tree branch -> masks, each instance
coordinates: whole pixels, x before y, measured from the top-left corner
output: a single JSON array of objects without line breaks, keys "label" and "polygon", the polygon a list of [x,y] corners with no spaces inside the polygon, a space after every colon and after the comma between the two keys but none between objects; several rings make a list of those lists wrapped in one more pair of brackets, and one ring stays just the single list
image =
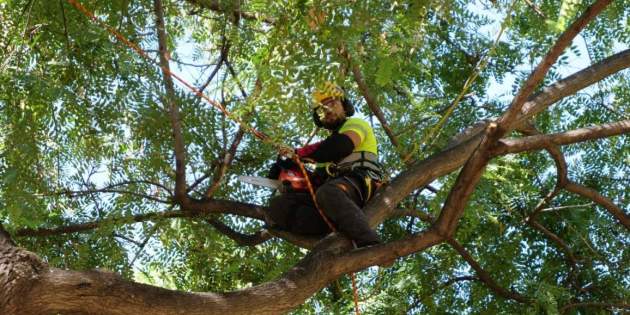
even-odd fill
[{"label": "tree branch", "polygon": [[176,97],[174,85],[170,72],[169,59],[169,54],[167,44],[167,37],[165,27],[163,8],[161,0],[153,0],[156,19],[156,26],[158,37],[160,65],[163,72],[163,77],[166,93],[166,97],[164,102],[168,108],[174,142],[174,149],[176,161],[175,175],[175,192],[174,196],[176,201],[182,203],[186,202],[187,197],[186,190],[186,151],[183,138],[180,114],[179,109],[176,103]]},{"label": "tree branch", "polygon": [[262,243],[270,239],[273,236],[265,230],[260,230],[253,235],[249,235],[237,232],[231,228],[220,221],[215,219],[208,219],[205,221],[211,225],[220,232],[229,238],[233,240],[240,246],[254,246]]},{"label": "tree branch", "polygon": [[515,119],[520,112],[523,106],[536,87],[544,78],[548,71],[565,49],[586,25],[590,22],[610,4],[613,0],[598,0],[593,4],[587,8],[585,12],[565,30],[543,59],[526,80],[513,100],[508,110],[498,121],[502,129],[509,129],[509,125],[514,123]]},{"label": "tree branch", "polygon": [[203,93],[203,92],[214,78],[217,73],[226,60],[228,53],[230,47],[225,38],[224,37],[219,57],[215,67],[209,76],[206,81],[199,89],[199,93]]},{"label": "tree branch", "polygon": [[398,148],[399,144],[398,140],[389,126],[382,111],[377,103],[375,99],[364,80],[360,69],[357,64],[352,64],[352,61],[347,52],[344,54],[346,58],[351,65],[354,78],[368,106],[374,115],[376,116],[385,132],[389,138],[394,147]]},{"label": "tree branch", "polygon": [[602,80],[607,77],[624,69],[630,67],[630,49],[618,53],[603,60],[571,75],[551,85],[544,88],[539,92],[530,97],[527,102],[523,105],[520,115],[514,125],[516,127],[533,116],[541,112],[550,105],[555,103],[567,96],[571,95],[584,88]]},{"label": "tree branch", "polygon": [[55,194],[63,194],[67,195],[71,197],[87,195],[98,193],[104,193],[125,194],[132,195],[138,197],[154,201],[160,203],[168,204],[172,203],[168,200],[158,198],[148,195],[126,190],[114,189],[103,188],[101,189],[88,190],[78,191],[62,191]]},{"label": "tree branch", "polygon": [[486,272],[465,248],[458,242],[454,239],[448,239],[447,241],[462,257],[470,266],[475,272],[480,281],[481,281],[493,291],[499,295],[505,298],[515,300],[521,303],[528,303],[532,301],[532,300],[516,292],[510,291],[502,287],[494,281],[488,272]]},{"label": "tree branch", "polygon": [[502,137],[513,127],[516,116],[520,111],[526,99],[531,93],[536,85],[542,80],[552,64],[556,61],[560,54],[585,25],[596,16],[612,0],[599,0],[588,8],[584,14],[565,31],[526,81],[516,96],[507,112],[495,123],[490,123],[486,129],[486,136],[482,141],[469,160],[465,164],[448,196],[437,221],[435,227],[439,234],[448,238],[452,236],[456,228],[457,224],[472,193],[491,157],[489,151],[496,143]]},{"label": "tree branch", "polygon": [[[484,270],[476,260],[472,256],[458,241],[453,238],[450,238],[445,241],[451,245],[470,266],[476,272],[477,276],[476,278],[497,294],[505,298],[515,300],[522,303],[528,303],[532,301],[530,299],[516,292],[510,291],[502,287],[494,281],[488,272]],[[399,214],[403,214],[417,217],[426,222],[432,225],[435,221],[435,219],[431,214],[406,209],[404,210],[400,210]]]},{"label": "tree branch", "polygon": [[558,236],[554,233],[545,228],[545,227],[534,219],[530,219],[526,221],[528,225],[542,233],[544,235],[557,245],[564,253],[566,260],[570,267],[572,271],[569,276],[573,281],[575,287],[579,290],[582,288],[577,279],[576,274],[578,270],[577,260],[572,251],[570,247]]},{"label": "tree branch", "polygon": [[[151,314],[164,315],[184,312],[193,315],[207,314],[209,309],[218,314],[251,314],[251,305],[256,305],[256,314],[277,314],[289,311],[333,280],[346,273],[373,265],[388,258],[406,255],[429,247],[439,243],[440,238],[434,233],[430,232],[413,236],[406,241],[399,241],[348,252],[344,250],[334,250],[312,251],[303,260],[277,280],[234,292],[224,293],[192,293],[169,290],[148,285],[131,282],[111,273],[100,271],[88,271],[84,272],[68,271],[46,267],[34,256],[40,267],[27,273],[27,278],[18,278],[19,284],[29,287],[21,295],[11,291],[11,296],[21,297],[20,301],[0,304],[0,310],[5,314],[73,313],[124,314]],[[11,264],[10,272],[19,271],[34,265],[21,262]],[[25,255],[26,251],[16,248],[14,255]],[[6,277],[4,273],[0,273],[0,285],[5,283]],[[6,256],[0,256],[0,265],[3,265]],[[117,305],[114,311],[110,305]]]},{"label": "tree branch", "polygon": [[33,236],[38,237],[88,231],[110,224],[135,223],[156,220],[175,218],[189,218],[202,217],[209,214],[216,213],[224,213],[244,216],[262,220],[262,210],[260,206],[236,202],[220,200],[209,200],[195,203],[194,209],[182,210],[172,210],[120,217],[108,219],[103,219],[94,221],[51,228],[36,228],[38,229],[27,228],[21,229],[16,232],[15,236]]},{"label": "tree branch", "polygon": [[605,208],[612,215],[622,224],[626,227],[626,229],[630,230],[630,216],[627,214],[611,200],[602,195],[595,190],[573,182],[569,182],[565,187],[566,190],[580,195],[593,201]]},{"label": "tree branch", "polygon": [[526,4],[535,12],[541,17],[545,19],[546,19],[546,15],[533,3],[532,4],[531,0],[525,0]]},{"label": "tree branch", "polygon": [[418,298],[414,298],[415,301],[407,308],[407,312],[406,313],[410,314],[412,310],[416,308],[424,299],[431,296],[436,293],[438,289],[443,289],[452,285],[458,282],[469,281],[479,281],[479,279],[473,276],[461,276],[459,277],[454,277],[439,285],[439,287],[433,290],[428,294],[426,294]]},{"label": "tree branch", "polygon": [[499,155],[544,149],[548,144],[559,145],[566,145],[596,139],[605,138],[617,135],[623,135],[630,132],[630,119],[622,121],[595,126],[577,129],[564,132],[545,135],[539,135],[531,136],[519,139],[503,139],[499,140],[497,147],[492,150],[492,155]]},{"label": "tree branch", "polygon": [[572,209],[579,209],[592,207],[595,203],[586,203],[588,204],[575,205],[571,205],[555,207],[545,208],[540,211],[541,212],[550,212],[563,210]]},{"label": "tree branch", "polygon": [[[216,191],[220,185],[223,178],[234,159],[237,150],[247,130],[240,125],[239,128],[233,139],[229,149],[223,154],[220,164],[214,174],[213,180],[213,184],[209,186],[205,193],[205,198],[210,198]],[[229,61],[226,58],[225,62],[232,76],[237,82],[244,99],[248,99],[248,95],[238,80],[237,74]],[[254,97],[258,95],[262,89],[262,85],[260,80],[256,80],[254,92],[253,93]],[[251,111],[246,114],[247,118],[251,115]]]},{"label": "tree branch", "polygon": [[12,247],[17,245],[15,243],[12,239],[10,235],[4,228],[3,224],[0,221],[0,248],[5,247]]},{"label": "tree branch", "polygon": [[[563,154],[560,148],[555,144],[550,141],[542,141],[545,148],[555,161],[557,169],[557,182],[555,188],[541,200],[535,209],[525,218],[525,222],[533,228],[541,232],[561,249],[564,253],[567,261],[572,271],[568,276],[572,281],[575,288],[580,291],[584,290],[580,283],[576,275],[578,269],[577,260],[569,246],[558,236],[547,229],[541,224],[536,221],[536,216],[543,211],[543,207],[551,201],[562,189],[567,187],[570,183],[568,177],[567,165]],[[527,135],[534,135],[533,137],[541,136],[540,132],[532,125],[519,126],[519,130]]]},{"label": "tree branch", "polygon": [[[545,142],[545,148],[555,160],[558,167],[558,183],[556,187],[556,190],[563,188],[571,192],[579,194],[586,198],[590,199],[604,207],[628,229],[630,229],[630,217],[625,213],[609,199],[603,196],[594,190],[572,182],[568,178],[566,168],[566,163],[562,154],[558,146],[550,142]],[[532,217],[543,209],[539,209],[529,216]],[[531,130],[529,134],[538,133],[535,129]]]},{"label": "tree branch", "polygon": [[221,13],[230,14],[237,19],[243,18],[249,20],[259,20],[264,22],[268,24],[273,24],[276,22],[274,18],[266,17],[262,16],[257,13],[246,12],[236,9],[232,10],[231,12],[227,12],[225,8],[221,6],[220,1],[216,0],[185,0],[195,6],[217,12]]}]

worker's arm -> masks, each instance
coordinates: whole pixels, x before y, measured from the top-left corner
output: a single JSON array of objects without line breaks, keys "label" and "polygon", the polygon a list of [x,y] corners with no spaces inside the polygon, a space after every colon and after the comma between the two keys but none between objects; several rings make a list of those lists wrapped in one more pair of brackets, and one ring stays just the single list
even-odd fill
[{"label": "worker's arm", "polygon": [[357,132],[350,130],[344,132],[341,134],[345,135],[350,138],[353,143],[353,149],[360,145],[362,140],[360,136]]},{"label": "worker's arm", "polygon": [[[340,160],[352,153],[355,147],[359,145],[361,141],[360,135],[353,131],[346,131],[342,133],[336,133],[330,136],[323,141],[318,143],[317,147],[306,155],[300,156],[303,157],[309,158],[317,162],[335,162]],[[311,150],[305,150],[297,149],[298,155],[305,154]]]}]

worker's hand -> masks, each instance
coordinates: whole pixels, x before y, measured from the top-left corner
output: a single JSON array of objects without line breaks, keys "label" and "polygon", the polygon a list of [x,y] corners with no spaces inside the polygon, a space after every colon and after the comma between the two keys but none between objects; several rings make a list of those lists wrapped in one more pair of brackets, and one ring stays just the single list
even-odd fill
[{"label": "worker's hand", "polygon": [[293,159],[296,154],[294,149],[290,147],[282,145],[281,145],[278,150],[279,151],[279,155],[292,159]]}]

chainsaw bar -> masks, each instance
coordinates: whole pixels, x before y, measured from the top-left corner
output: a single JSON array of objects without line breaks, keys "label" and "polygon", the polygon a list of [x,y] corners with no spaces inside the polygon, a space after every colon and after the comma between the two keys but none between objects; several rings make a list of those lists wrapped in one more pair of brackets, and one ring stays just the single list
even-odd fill
[{"label": "chainsaw bar", "polygon": [[242,182],[247,183],[253,185],[266,187],[274,189],[280,189],[283,183],[279,180],[275,180],[263,177],[247,176],[239,176],[236,178]]}]

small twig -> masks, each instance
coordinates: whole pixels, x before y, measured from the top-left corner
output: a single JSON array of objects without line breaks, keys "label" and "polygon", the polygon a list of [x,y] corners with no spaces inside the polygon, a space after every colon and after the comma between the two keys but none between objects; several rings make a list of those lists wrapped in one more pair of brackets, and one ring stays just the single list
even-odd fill
[{"label": "small twig", "polygon": [[218,60],[215,67],[209,76],[206,81],[199,89],[200,93],[204,93],[203,92],[214,78],[215,76],[218,72],[221,67],[225,62],[226,61],[229,49],[229,46],[224,37],[222,46]]},{"label": "small twig", "polygon": [[100,189],[77,191],[71,191],[69,190],[55,193],[55,195],[66,195],[72,197],[74,197],[94,194],[97,193],[109,193],[126,194],[150,200],[161,203],[168,204],[173,203],[169,200],[162,199],[148,195],[126,190],[113,189],[103,188],[105,189]]},{"label": "small twig", "polygon": [[[134,257],[129,265],[133,266],[135,262],[140,256],[144,249],[148,243],[148,242],[152,237],[159,227],[160,223],[160,221],[159,221],[155,223],[155,224],[151,229],[148,234],[140,245],[138,249],[134,255]],[[172,206],[169,210],[169,211],[172,210]]]},{"label": "small twig", "polygon": [[525,0],[526,4],[535,12],[541,17],[546,19],[546,15],[540,10],[541,9],[529,0]]},{"label": "small twig", "polygon": [[67,21],[65,13],[65,9],[64,9],[62,0],[59,0],[59,3],[62,17],[64,29],[64,34],[66,42],[66,48],[69,53],[70,51],[70,47],[69,34],[67,26]]},{"label": "small twig", "polygon": [[141,245],[141,243],[137,241],[123,235],[116,233],[112,233],[112,234],[115,238],[119,238],[124,240],[137,246],[138,247],[142,246]]}]

